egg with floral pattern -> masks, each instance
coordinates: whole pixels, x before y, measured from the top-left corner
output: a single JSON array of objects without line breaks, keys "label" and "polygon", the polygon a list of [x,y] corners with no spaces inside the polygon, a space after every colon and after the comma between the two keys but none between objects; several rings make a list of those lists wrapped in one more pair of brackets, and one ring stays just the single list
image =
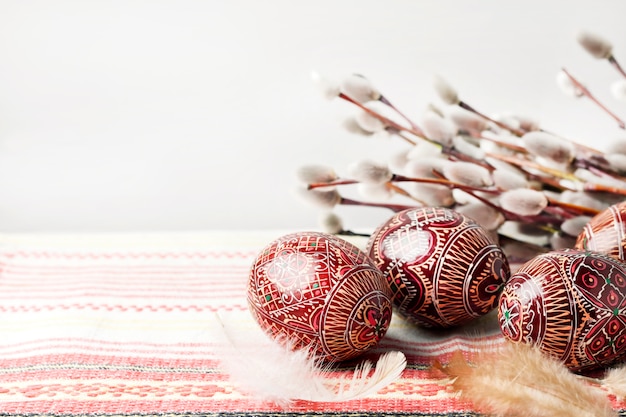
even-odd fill
[{"label": "egg with floral pattern", "polygon": [[350,242],[330,234],[315,232],[300,232],[282,236],[269,243],[257,256],[250,271],[247,288],[247,298],[249,309],[257,322],[266,333],[278,341],[287,342],[295,349],[309,349],[315,357],[324,361],[341,361],[361,355],[377,345],[387,332],[392,316],[392,308],[389,289],[382,274],[364,252]]},{"label": "egg with floral pattern", "polygon": [[465,324],[492,311],[497,305],[498,295],[511,274],[505,253],[481,226],[466,216],[448,208],[422,207],[401,211],[379,226],[369,240],[366,251],[383,273],[392,295],[392,301],[398,313],[418,325],[426,327],[445,328]]},{"label": "egg with floral pattern", "polygon": [[610,365],[626,359],[626,271],[623,263],[609,256],[575,249],[566,249],[538,255],[520,267],[505,286],[500,298],[498,312],[500,327],[505,338],[513,342],[535,345],[547,354],[561,360],[569,369],[581,373]]},{"label": "egg with floral pattern", "polygon": [[594,216],[584,227],[582,231],[578,236],[574,248],[603,253],[623,261],[626,260],[626,201],[611,206]]}]

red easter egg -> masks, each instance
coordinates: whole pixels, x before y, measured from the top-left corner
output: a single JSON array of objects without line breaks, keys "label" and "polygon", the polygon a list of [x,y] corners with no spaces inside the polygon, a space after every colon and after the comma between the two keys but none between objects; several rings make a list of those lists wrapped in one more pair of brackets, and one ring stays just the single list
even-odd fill
[{"label": "red easter egg", "polygon": [[315,232],[302,232],[283,236],[273,241],[258,254],[250,271],[247,289],[247,298],[250,311],[262,329],[272,337],[281,342],[288,341],[295,349],[308,348],[316,357],[326,361],[341,361],[360,355],[377,345],[388,329],[392,315],[390,293],[382,274],[364,252],[354,245],[336,236]]},{"label": "red easter egg", "polygon": [[583,230],[578,236],[574,248],[607,254],[617,259],[626,260],[626,202],[622,202],[611,206],[594,216],[585,226]]},{"label": "red easter egg", "polygon": [[523,265],[511,278],[504,288],[499,301],[498,317],[503,336],[513,342],[537,345],[542,351],[560,360],[573,371],[582,372],[606,366],[624,359],[626,355],[626,270],[621,262],[609,256],[575,249],[566,249],[538,255]]},{"label": "red easter egg", "polygon": [[398,213],[379,227],[370,238],[366,251],[383,273],[393,294],[392,301],[400,314],[420,326],[443,328],[465,324],[491,311],[496,307],[498,295],[510,274],[510,270],[505,254],[482,227],[469,218],[451,209],[425,207],[405,210]]}]

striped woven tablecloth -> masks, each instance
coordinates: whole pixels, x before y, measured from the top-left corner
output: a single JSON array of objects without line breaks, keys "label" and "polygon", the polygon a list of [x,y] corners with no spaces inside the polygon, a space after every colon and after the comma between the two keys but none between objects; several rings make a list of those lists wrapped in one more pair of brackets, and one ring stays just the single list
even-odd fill
[{"label": "striped woven tablecloth", "polygon": [[[336,403],[294,402],[286,408],[250,397],[220,367],[216,337],[223,323],[228,323],[229,331],[241,334],[258,330],[247,309],[244,293],[250,266],[258,251],[283,232],[222,232],[179,234],[111,235],[0,235],[0,416],[44,416],[263,415],[364,415],[474,416],[471,405],[457,398],[428,367],[434,358],[446,361],[456,349],[470,352],[485,341],[494,345],[502,342],[493,317],[487,317],[471,327],[444,332],[430,332],[418,329],[396,317],[379,347],[369,354],[373,358],[387,350],[401,350],[407,355],[408,365],[401,378],[376,394],[361,399]],[[333,374],[350,373],[350,365]]]}]

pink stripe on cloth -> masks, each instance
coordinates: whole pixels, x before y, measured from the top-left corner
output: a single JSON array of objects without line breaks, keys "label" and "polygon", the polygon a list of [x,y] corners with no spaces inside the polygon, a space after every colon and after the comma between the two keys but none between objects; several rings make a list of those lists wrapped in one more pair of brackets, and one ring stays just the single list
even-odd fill
[{"label": "pink stripe on cloth", "polygon": [[[348,415],[409,414],[418,416],[447,415],[477,416],[470,404],[460,400],[442,384],[442,377],[428,369],[435,358],[446,362],[457,349],[469,355],[485,345],[496,346],[503,342],[494,319],[486,319],[471,327],[445,332],[422,331],[397,317],[379,347],[364,357],[374,359],[384,351],[401,350],[407,355],[408,365],[401,378],[379,392],[358,400],[335,403],[296,401],[286,408],[248,396],[220,365],[220,351],[223,347],[216,338],[216,332],[224,323],[241,336],[258,329],[247,309],[245,290],[250,267],[256,255],[268,242],[284,233],[277,231],[262,232],[220,232],[183,234],[44,236],[0,235],[0,416],[67,416],[246,415]],[[350,375],[355,363],[350,362],[328,374],[330,380]]]}]

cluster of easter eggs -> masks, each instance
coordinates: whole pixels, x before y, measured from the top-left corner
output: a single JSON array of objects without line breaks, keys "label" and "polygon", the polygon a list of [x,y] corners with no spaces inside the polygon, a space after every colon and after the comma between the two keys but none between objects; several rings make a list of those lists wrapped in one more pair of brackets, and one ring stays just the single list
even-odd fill
[{"label": "cluster of easter eggs", "polygon": [[415,208],[398,213],[378,228],[371,238],[365,251],[336,236],[315,232],[303,232],[282,236],[267,245],[258,255],[251,269],[247,293],[248,304],[255,319],[265,331],[277,340],[288,340],[297,348],[305,347],[322,360],[339,361],[355,357],[377,345],[388,329],[393,307],[402,315],[419,325],[442,328],[464,324],[491,311],[496,307],[499,294],[510,275],[508,263],[503,252],[483,228],[466,216],[446,208]]},{"label": "cluster of easter eggs", "polygon": [[358,356],[376,346],[388,331],[393,311],[418,326],[433,328],[445,328],[463,325],[496,309],[502,333],[511,342],[533,344],[548,354],[558,358],[572,370],[582,372],[614,363],[626,357],[626,266],[622,263],[626,249],[626,203],[612,207],[593,218],[578,238],[575,248],[547,253],[535,257],[512,274],[506,256],[491,235],[470,218],[451,209],[428,207],[409,209],[397,213],[377,228],[363,250],[337,236],[315,232],[300,232],[279,237],[266,246],[257,256],[250,272],[246,294],[250,310],[262,329],[276,340],[290,342],[294,348],[306,348],[318,358],[327,361],[341,361]]}]

